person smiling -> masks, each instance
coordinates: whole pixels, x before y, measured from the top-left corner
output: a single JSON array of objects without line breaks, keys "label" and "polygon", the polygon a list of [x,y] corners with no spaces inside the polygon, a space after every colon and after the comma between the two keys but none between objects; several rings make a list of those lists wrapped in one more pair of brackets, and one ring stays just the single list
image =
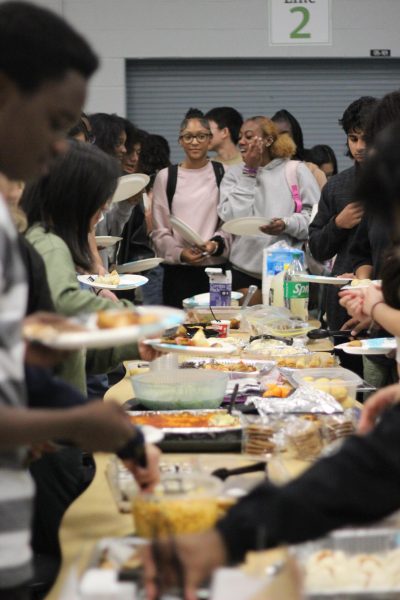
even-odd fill
[{"label": "person smiling", "polygon": [[[222,165],[210,162],[207,156],[209,141],[212,136],[208,120],[204,117],[202,111],[190,108],[180,126],[179,142],[186,155],[179,167],[162,169],[156,176],[153,191],[153,226],[152,239],[158,254],[165,259],[163,291],[165,305],[181,307],[183,298],[199,293],[208,291],[209,284],[208,277],[204,270],[205,266],[215,266],[226,263],[229,248],[230,236],[219,230],[220,223],[217,212],[219,196],[219,183],[224,172]],[[203,245],[190,245],[178,233],[173,231],[169,220],[171,215],[178,217],[197,232],[205,242]],[[171,182],[174,171],[176,176],[176,189],[171,191]]]},{"label": "person smiling", "polygon": [[233,239],[230,258],[233,268],[233,289],[244,291],[253,283],[261,288],[263,249],[278,241],[283,240],[290,246],[296,245],[302,240],[307,240],[308,228],[312,206],[319,200],[319,188],[315,179],[305,165],[301,162],[297,163],[296,173],[302,209],[298,212],[287,180],[286,167],[296,150],[295,144],[288,134],[278,134],[275,124],[265,116],[255,116],[246,120],[241,128],[239,138],[239,148],[242,154],[244,165],[234,165],[226,174],[221,185],[221,197],[218,213],[223,222],[237,218],[253,216],[266,218],[270,223],[261,228],[259,236],[238,236]]}]

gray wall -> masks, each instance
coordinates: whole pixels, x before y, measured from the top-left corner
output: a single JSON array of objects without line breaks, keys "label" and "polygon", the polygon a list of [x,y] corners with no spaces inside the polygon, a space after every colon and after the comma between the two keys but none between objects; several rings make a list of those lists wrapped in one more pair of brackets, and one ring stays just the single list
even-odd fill
[{"label": "gray wall", "polygon": [[102,58],[102,67],[92,81],[87,107],[87,111],[102,111],[126,114],[125,69],[125,59],[152,58],[262,58],[271,57],[304,58],[308,57],[355,58],[368,57],[371,48],[390,48],[394,57],[400,57],[400,37],[398,33],[400,18],[400,0],[331,0],[332,12],[332,46],[270,46],[268,40],[268,0],[37,0],[37,3],[59,11],[87,37]]}]

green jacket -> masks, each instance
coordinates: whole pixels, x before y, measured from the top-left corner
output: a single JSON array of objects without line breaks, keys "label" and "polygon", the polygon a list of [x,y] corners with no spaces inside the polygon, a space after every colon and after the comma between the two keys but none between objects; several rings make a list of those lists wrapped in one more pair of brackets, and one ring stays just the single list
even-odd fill
[{"label": "green jacket", "polygon": [[[113,301],[99,297],[88,290],[82,289],[77,279],[76,269],[70,251],[64,241],[58,236],[45,230],[40,224],[31,227],[26,234],[28,240],[42,257],[45,265],[48,282],[56,312],[69,317],[84,313],[88,313],[119,307]],[[86,372],[92,374],[109,372],[124,360],[131,360],[139,357],[137,343],[101,350],[76,351],[70,354],[57,369],[57,374],[64,380],[73,385],[86,395]],[[120,307],[132,307],[131,303],[126,300],[120,300]]]}]

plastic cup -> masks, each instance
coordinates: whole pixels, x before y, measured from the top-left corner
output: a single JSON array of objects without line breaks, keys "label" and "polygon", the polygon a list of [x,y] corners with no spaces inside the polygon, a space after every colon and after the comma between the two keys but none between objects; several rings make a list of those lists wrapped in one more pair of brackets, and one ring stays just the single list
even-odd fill
[{"label": "plastic cup", "polygon": [[228,320],[213,320],[212,322],[211,320],[211,325],[214,330],[218,331],[218,337],[220,338],[224,338],[228,336],[229,335],[230,321]]}]

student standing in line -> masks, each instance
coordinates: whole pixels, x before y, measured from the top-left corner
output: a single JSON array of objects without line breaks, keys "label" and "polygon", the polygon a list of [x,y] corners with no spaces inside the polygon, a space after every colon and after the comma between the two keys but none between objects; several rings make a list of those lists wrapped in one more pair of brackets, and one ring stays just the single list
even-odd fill
[{"label": "student standing in line", "polygon": [[[76,408],[55,410],[25,409],[25,394],[23,361],[25,348],[21,338],[21,324],[26,308],[27,285],[18,247],[17,236],[3,198],[0,198],[0,426],[0,534],[4,542],[0,548],[0,600],[29,600],[27,585],[32,573],[30,539],[31,506],[34,492],[32,482],[24,466],[27,444],[64,439],[88,450],[116,451],[132,439],[132,427],[123,410],[114,404],[94,403]],[[29,3],[13,1],[0,3],[0,169],[8,178],[29,181],[44,173],[54,158],[67,150],[65,134],[78,120],[85,99],[88,79],[98,66],[98,60],[89,46],[64,20],[49,11]]]},{"label": "student standing in line", "polygon": [[237,146],[238,142],[240,129],[243,123],[243,117],[237,110],[231,107],[215,107],[206,113],[205,117],[209,120],[210,127],[212,135],[209,142],[209,150],[217,153],[213,156],[211,160],[221,162],[226,167],[237,164],[241,164],[243,161],[242,156]]},{"label": "student standing in line", "polygon": [[[162,169],[156,176],[153,191],[153,226],[152,240],[159,256],[163,257],[164,279],[163,284],[164,304],[181,307],[183,299],[198,293],[207,292],[209,288],[209,281],[204,267],[225,265],[229,251],[230,236],[220,230],[221,223],[217,213],[217,207],[219,199],[219,182],[217,178],[223,174],[223,167],[217,163],[212,164],[207,156],[209,141],[212,136],[208,119],[198,109],[190,109],[183,120],[180,127],[179,142],[185,154],[183,161],[175,168],[176,187],[168,198],[169,183],[172,177],[171,168]],[[188,243],[170,225],[170,215],[178,217],[193,229],[205,241],[204,245],[199,246]]]}]

